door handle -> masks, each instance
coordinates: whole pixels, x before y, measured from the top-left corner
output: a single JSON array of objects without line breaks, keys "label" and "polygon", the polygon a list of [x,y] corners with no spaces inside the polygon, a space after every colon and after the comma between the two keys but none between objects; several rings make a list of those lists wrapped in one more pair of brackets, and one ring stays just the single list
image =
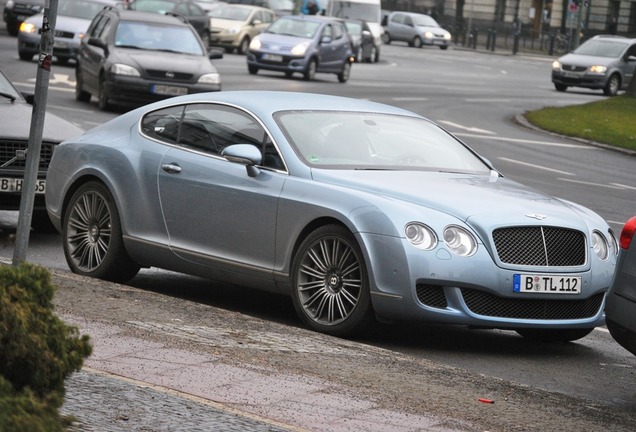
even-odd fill
[{"label": "door handle", "polygon": [[177,174],[181,172],[181,167],[177,164],[163,164],[162,166],[161,164],[161,169],[168,173],[175,174]]}]

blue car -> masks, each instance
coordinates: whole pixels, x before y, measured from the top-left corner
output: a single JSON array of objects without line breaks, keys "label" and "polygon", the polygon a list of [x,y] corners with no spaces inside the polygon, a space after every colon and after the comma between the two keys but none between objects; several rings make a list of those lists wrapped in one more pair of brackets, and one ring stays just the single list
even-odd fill
[{"label": "blue car", "polygon": [[620,249],[616,272],[608,293],[606,310],[607,320],[607,326],[613,338],[622,346],[636,356],[636,239],[636,215],[625,223],[620,236]]},{"label": "blue car", "polygon": [[136,109],[58,146],[47,174],[46,203],[51,220],[61,233],[64,253],[70,269],[77,274],[122,282],[133,278],[141,267],[156,267],[289,295],[301,320],[312,330],[345,337],[368,330],[375,319],[510,329],[530,338],[563,341],[580,339],[605,322],[605,297],[615,269],[617,245],[609,226],[599,215],[577,204],[543,194],[502,176],[493,166],[452,135],[418,114],[386,105],[350,98],[293,92],[227,91],[179,96]]},{"label": "blue car", "polygon": [[300,16],[285,16],[277,19],[262,33],[252,39],[246,56],[249,74],[256,74],[260,70],[267,70],[283,72],[290,78],[294,73],[301,73],[305,80],[314,80],[317,72],[332,73],[337,75],[339,81],[343,83],[349,79],[352,63],[355,59],[352,50],[352,43],[343,22],[337,19],[327,17],[299,15]]}]

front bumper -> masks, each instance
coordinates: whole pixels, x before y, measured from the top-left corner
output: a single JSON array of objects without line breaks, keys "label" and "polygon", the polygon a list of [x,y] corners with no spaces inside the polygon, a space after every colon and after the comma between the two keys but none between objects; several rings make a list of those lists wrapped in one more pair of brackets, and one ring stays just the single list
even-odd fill
[{"label": "front bumper", "polygon": [[[605,321],[604,311],[605,297],[613,272],[613,265],[609,263],[601,268],[583,268],[567,272],[539,267],[534,273],[527,270],[501,268],[496,265],[485,246],[481,245],[475,255],[463,258],[454,255],[441,246],[429,252],[419,251],[402,239],[361,235],[360,240],[368,254],[367,258],[374,311],[380,317],[391,320],[421,321],[434,323],[463,325],[487,328],[514,329],[525,328],[589,328],[603,325]],[[513,278],[515,273],[564,274],[581,277],[583,287],[580,294],[539,294],[517,293],[513,291]]]},{"label": "front bumper", "polygon": [[249,51],[246,55],[248,66],[254,66],[260,69],[284,72],[304,72],[307,66],[309,58],[303,56],[303,57],[287,55],[281,55],[281,61],[269,61],[263,59],[264,52],[256,51]]},{"label": "front bumper", "polygon": [[582,73],[575,73],[565,74],[559,71],[552,71],[552,82],[556,84],[593,89],[602,89],[606,86],[608,77],[606,75]]},{"label": "front bumper", "polygon": [[[190,94],[208,92],[215,92],[221,90],[221,84],[196,84],[180,82],[166,82],[155,80],[148,80],[143,78],[114,75],[109,75],[105,83],[105,89],[108,96],[109,100],[115,103],[136,105],[149,103],[184,94]],[[161,93],[157,91],[157,86],[166,86],[172,88],[175,93]]]}]

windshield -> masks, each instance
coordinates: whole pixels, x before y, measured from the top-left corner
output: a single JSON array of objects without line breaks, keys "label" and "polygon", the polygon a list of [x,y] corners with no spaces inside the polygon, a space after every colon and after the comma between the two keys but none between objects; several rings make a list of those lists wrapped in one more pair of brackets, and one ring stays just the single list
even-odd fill
[{"label": "windshield", "polygon": [[86,0],[67,0],[59,2],[57,14],[61,16],[65,16],[84,19],[91,20],[96,16],[98,12],[104,8],[108,3],[97,2]]},{"label": "windshield", "polygon": [[203,49],[195,33],[190,26],[174,26],[151,23],[130,21],[121,21],[118,26],[115,37],[115,46],[120,47],[133,48],[151,50],[161,50],[184,54],[203,55]]},{"label": "windshield", "polygon": [[588,40],[573,52],[576,54],[593,56],[618,58],[627,46],[627,44],[615,41],[601,40]]},{"label": "windshield", "polygon": [[297,37],[312,39],[320,26],[320,23],[313,21],[307,21],[299,19],[295,19],[279,18],[270,25],[266,31],[268,33],[279,34]]},{"label": "windshield", "polygon": [[439,27],[439,24],[431,17],[427,15],[413,15],[413,19],[416,26],[431,27]]},{"label": "windshield", "polygon": [[380,8],[379,3],[375,4],[367,3],[359,3],[347,1],[333,0],[329,0],[333,4],[329,7],[333,12],[333,16],[346,19],[351,18],[360,19],[372,22],[380,22]]},{"label": "windshield", "polygon": [[175,6],[174,2],[167,0],[137,0],[132,3],[132,7],[134,10],[151,12],[155,12],[164,13],[172,11]]},{"label": "windshield", "polygon": [[442,171],[490,173],[490,168],[469,149],[451,135],[429,121],[419,118],[396,115],[369,113],[334,111],[290,111],[276,114],[275,119],[300,158],[308,165],[330,169],[355,169],[428,170]]},{"label": "windshield", "polygon": [[221,6],[216,8],[209,12],[209,15],[214,18],[226,19],[228,20],[239,21],[241,22],[246,21],[250,13],[250,9],[243,8],[239,7],[229,6]]},{"label": "windshield", "polygon": [[0,74],[0,94],[6,98],[12,100],[18,99],[22,100],[22,96],[19,93],[1,71]]}]

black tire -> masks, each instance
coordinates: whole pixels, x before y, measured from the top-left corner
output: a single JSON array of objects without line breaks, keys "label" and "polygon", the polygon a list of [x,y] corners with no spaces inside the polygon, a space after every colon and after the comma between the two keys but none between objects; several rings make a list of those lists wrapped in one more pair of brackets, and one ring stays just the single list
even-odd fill
[{"label": "black tire", "polygon": [[85,183],[79,187],[70,200],[63,216],[62,231],[63,248],[66,260],[71,270],[75,273],[91,277],[122,283],[126,282],[131,279],[139,272],[140,266],[133,261],[126,252],[123,242],[121,225],[117,209],[111,194],[102,183],[95,181]]},{"label": "black tire", "polygon": [[19,56],[20,60],[27,61],[32,61],[33,57],[33,54],[29,53],[30,52],[19,51]]},{"label": "black tire", "polygon": [[369,288],[368,275],[362,252],[353,235],[345,228],[339,225],[326,225],[315,230],[303,241],[294,258],[292,265],[292,298],[295,309],[302,321],[310,328],[316,331],[340,337],[350,337],[362,333],[374,320]]},{"label": "black tire", "polygon": [[441,50],[446,50],[448,49],[448,45],[443,45],[441,46],[440,47]]},{"label": "black tire", "polygon": [[389,44],[391,43],[391,38],[389,33],[388,32],[384,32],[381,37],[383,43],[388,45]]},{"label": "black tire", "polygon": [[616,96],[618,92],[621,87],[621,79],[619,75],[615,73],[610,76],[603,90],[604,94],[608,96]]},{"label": "black tire", "polygon": [[539,342],[571,342],[583,338],[593,331],[593,328],[583,328],[581,329],[517,329],[516,332],[528,340]]},{"label": "black tire", "polygon": [[11,24],[6,26],[8,34],[11,36],[17,36],[19,32],[19,28],[20,24],[18,23],[14,23],[16,24]]},{"label": "black tire", "polygon": [[556,90],[560,92],[565,92],[568,86],[563,84],[555,83],[554,85]]},{"label": "black tire", "polygon": [[248,65],[248,70],[249,74],[254,75],[258,73],[259,69],[258,67],[250,65]]},{"label": "black tire", "polygon": [[244,54],[248,51],[250,42],[250,38],[247,36],[245,36],[241,41],[238,48],[237,49],[238,54]]},{"label": "black tire", "polygon": [[421,48],[422,46],[422,41],[420,37],[419,36],[415,36],[411,44],[411,46],[412,46],[416,48]]},{"label": "black tire", "polygon": [[46,210],[35,210],[32,215],[31,228],[35,231],[45,233],[55,233],[56,230],[51,221]]},{"label": "black tire", "polygon": [[98,108],[103,111],[108,111],[110,108],[110,106],[108,94],[106,88],[104,78],[100,79],[99,87],[98,100]]},{"label": "black tire", "polygon": [[351,63],[347,62],[346,61],[341,72],[337,74],[338,79],[340,83],[345,83],[349,79],[351,70]]},{"label": "black tire", "polygon": [[304,79],[308,81],[313,81],[315,78],[317,67],[317,63],[316,59],[312,58],[313,59],[310,59],[306,69],[303,74]]},{"label": "black tire", "polygon": [[83,90],[83,81],[79,67],[76,70],[76,75],[75,98],[76,100],[82,102],[90,102],[91,96],[89,92]]}]

